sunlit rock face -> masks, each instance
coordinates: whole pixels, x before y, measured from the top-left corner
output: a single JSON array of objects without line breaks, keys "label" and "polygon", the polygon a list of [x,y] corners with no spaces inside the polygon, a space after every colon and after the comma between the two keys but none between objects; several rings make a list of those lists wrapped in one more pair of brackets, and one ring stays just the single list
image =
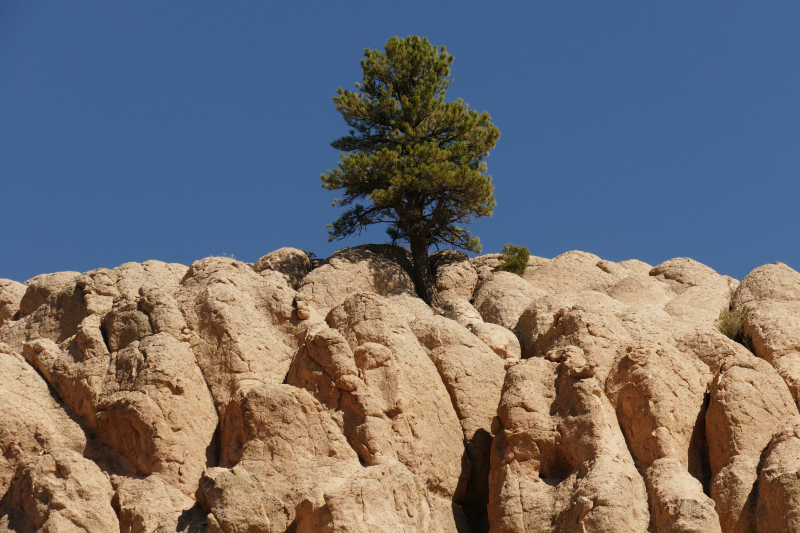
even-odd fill
[{"label": "sunlit rock face", "polygon": [[[150,261],[85,272],[57,272],[22,281],[0,279],[0,532],[302,533],[319,532],[378,533],[800,532],[800,415],[797,404],[800,375],[800,274],[781,263],[761,266],[738,283],[689,258],[677,258],[653,267],[635,259],[616,263],[576,250],[551,259],[531,257],[524,276],[498,270],[499,254],[470,258],[453,250],[432,254],[430,266],[445,309],[432,309],[417,297],[410,253],[397,246],[368,245],[344,249],[321,261],[294,247],[267,252],[253,265],[225,257],[208,257],[187,266]],[[740,312],[753,351],[721,334],[715,319],[729,307]]]}]

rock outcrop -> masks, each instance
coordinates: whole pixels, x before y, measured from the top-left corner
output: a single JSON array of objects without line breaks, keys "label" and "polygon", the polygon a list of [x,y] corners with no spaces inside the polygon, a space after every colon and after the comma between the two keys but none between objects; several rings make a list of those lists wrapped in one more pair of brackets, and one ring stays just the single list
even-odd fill
[{"label": "rock outcrop", "polygon": [[[0,532],[247,533],[373,532],[399,533],[800,532],[800,414],[797,403],[800,380],[800,274],[781,263],[758,267],[740,283],[688,258],[678,258],[653,266],[635,260],[612,262],[584,252],[568,252],[553,259],[531,257],[523,277],[501,270],[499,253],[473,258],[450,250],[431,255],[431,265],[444,309],[431,309],[417,298],[410,255],[397,246],[367,245],[341,250],[322,262],[295,248],[281,248],[250,264],[225,257],[209,257],[187,266],[150,261],[91,271],[43,274],[22,283],[0,279]],[[721,334],[715,320],[728,308],[741,311],[754,352]]]}]

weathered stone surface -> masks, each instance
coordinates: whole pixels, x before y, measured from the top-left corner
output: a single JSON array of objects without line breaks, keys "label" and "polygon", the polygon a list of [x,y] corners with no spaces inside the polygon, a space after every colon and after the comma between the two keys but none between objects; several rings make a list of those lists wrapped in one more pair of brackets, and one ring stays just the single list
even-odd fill
[{"label": "weathered stone surface", "polygon": [[530,284],[548,294],[585,291],[585,290],[604,291],[608,289],[620,280],[620,276],[612,274],[598,265],[602,260],[594,254],[576,251],[571,251],[560,255],[536,269],[525,277]]},{"label": "weathered stone surface", "polygon": [[77,452],[63,448],[53,448],[26,465],[20,465],[9,490],[3,500],[3,505],[0,511],[0,530],[64,533],[71,532],[104,533],[119,531],[119,523],[111,503],[113,489],[108,479],[92,461],[85,459]]},{"label": "weathered stone surface", "polygon": [[754,310],[747,315],[744,322],[744,331],[749,335],[753,342],[753,346],[757,355],[773,365],[789,387],[793,396],[797,401],[800,384],[800,301],[763,300],[755,304]]},{"label": "weathered stone surface", "polygon": [[[517,322],[517,330],[523,358],[542,356],[546,353],[562,334],[558,330],[559,326],[563,332],[566,324],[559,324],[560,319],[572,310],[591,312],[599,317],[598,320],[605,321],[605,316],[616,325],[615,330],[624,340],[630,337],[615,317],[625,310],[625,306],[607,295],[592,291],[586,292],[547,296],[538,300],[525,309]],[[604,335],[596,337],[598,341],[603,341],[610,346],[618,344],[614,335]],[[586,334],[595,337],[590,329],[586,329]],[[595,331],[601,331],[598,327]]]},{"label": "weathered stone surface", "polygon": [[633,339],[622,321],[627,309],[622,304],[603,294],[594,292],[587,292],[547,297],[539,300],[525,311],[519,321],[518,328],[523,357],[545,356],[549,351],[573,347],[582,352],[599,379],[604,382],[608,375],[621,348],[630,344]]},{"label": "weathered stone surface", "polygon": [[47,384],[19,354],[13,353],[7,345],[0,344],[0,425],[0,494],[6,493],[17,466],[53,448],[68,448],[82,453],[86,444],[86,438],[80,426],[70,418],[63,408],[50,394]]},{"label": "weathered stone surface", "polygon": [[[459,501],[462,497],[469,474],[469,463],[465,456],[462,429],[446,388],[425,349],[420,346],[407,321],[414,316],[396,312],[393,300],[370,293],[359,293],[348,298],[343,304],[332,310],[328,317],[329,325],[340,333],[311,330],[306,338],[306,346],[296,356],[287,379],[288,383],[307,389],[333,412],[348,441],[363,462],[369,465],[380,464],[390,459],[398,460],[423,479],[429,490],[441,496]],[[332,364],[340,350],[343,359],[352,360],[354,364]],[[336,346],[335,350],[326,348],[326,344]],[[324,342],[316,340],[323,335]]]},{"label": "weathered stone surface", "polygon": [[[243,479],[249,476],[260,484],[261,505],[273,530],[282,531],[294,521],[296,505],[309,495],[316,485],[333,477],[345,477],[362,468],[355,453],[328,411],[307,391],[288,385],[262,386],[239,392],[225,411],[221,434],[222,447],[221,466],[234,468],[231,474],[217,473],[214,491],[221,498],[232,501],[236,498],[219,480],[232,476]],[[218,498],[208,493],[209,498]]]},{"label": "weathered stone surface", "polygon": [[484,530],[489,527],[485,509],[488,502],[490,459],[490,450],[493,437],[492,422],[495,417],[505,374],[504,364],[489,347],[463,327],[451,320],[440,316],[416,319],[410,325],[419,342],[428,352],[430,358],[434,363],[447,390],[463,429],[466,450],[471,466],[467,495],[461,505],[475,529]]},{"label": "weathered stone surface", "polygon": [[519,341],[516,336],[507,329],[495,324],[477,322],[472,323],[467,326],[470,331],[487,345],[496,354],[503,359],[504,365],[506,369],[520,360],[521,356],[521,350]]},{"label": "weathered stone surface", "polygon": [[701,361],[686,355],[670,345],[661,343],[650,345],[633,345],[628,347],[624,357],[618,360],[606,386],[611,402],[615,405],[619,422],[639,472],[644,472],[651,508],[651,524],[654,531],[719,531],[719,520],[712,501],[704,494],[702,482],[706,476],[703,463],[702,428],[697,427],[705,415],[704,394],[711,376],[706,365]]},{"label": "weathered stone surface", "polygon": [[67,340],[82,341],[81,322],[91,315],[97,315],[97,322],[111,307],[114,297],[118,295],[115,285],[117,278],[113,272],[107,269],[99,269],[79,275],[75,273],[62,273],[38,276],[32,280],[20,304],[20,320],[13,321],[0,329],[0,342],[5,342],[15,351],[21,353],[24,343],[38,339],[47,339],[59,344]]},{"label": "weathered stone surface", "polygon": [[720,521],[715,509],[715,502],[704,494],[702,484],[687,472],[686,468],[678,460],[670,458],[662,458],[656,460],[649,468],[646,474],[649,499],[651,503],[651,532],[656,533],[672,533],[676,532],[695,533],[721,533]]},{"label": "weathered stone surface", "polygon": [[201,481],[202,502],[211,511],[207,518],[212,533],[270,533],[274,531],[285,531],[287,525],[285,521],[273,529],[268,514],[268,506],[264,503],[265,498],[258,482],[243,466],[239,465],[230,470],[223,468],[212,468],[205,472]]},{"label": "weathered stone surface", "polygon": [[800,532],[800,417],[794,417],[786,422],[773,436],[769,446],[765,453],[766,458],[760,472],[755,532],[760,533],[774,532],[787,533]]},{"label": "weathered stone surface", "polygon": [[29,363],[41,373],[63,401],[93,429],[95,422],[95,416],[110,358],[110,354],[101,330],[102,318],[112,309],[114,298],[119,295],[116,288],[117,276],[112,270],[98,269],[78,276],[75,281],[64,284],[59,292],[50,295],[44,303],[36,308],[34,312],[20,321],[21,328],[13,327],[11,333],[12,341],[19,345],[18,349]]},{"label": "weathered stone surface", "polygon": [[461,326],[467,326],[484,322],[479,312],[467,300],[451,300],[447,302],[447,310],[455,314],[455,319]]},{"label": "weathered stone surface", "polygon": [[465,253],[448,250],[434,253],[430,258],[431,267],[435,277],[436,288],[443,302],[455,300],[471,300],[478,280],[478,274]]},{"label": "weathered stone surface", "polygon": [[470,259],[470,262],[475,269],[479,277],[479,283],[483,283],[487,279],[488,279],[495,270],[501,263],[501,254],[497,253],[492,254],[487,254],[475,257]]},{"label": "weathered stone surface", "polygon": [[198,532],[202,530],[201,515],[195,512],[196,502],[157,476],[150,476],[144,479],[126,478],[117,480],[119,485],[111,502],[119,517],[121,533],[154,533],[158,531],[183,532]]},{"label": "weathered stone surface", "polygon": [[736,308],[746,305],[753,307],[760,302],[768,300],[793,302],[800,301],[800,273],[783,263],[778,262],[761,266],[755,269],[743,279],[736,291],[733,303]]},{"label": "weathered stone surface", "polygon": [[711,375],[704,363],[681,352],[667,344],[639,345],[627,346],[624,356],[619,359],[605,387],[610,400],[615,407],[620,424],[638,469],[644,473],[656,460],[666,458],[675,459],[699,479],[703,478],[700,444],[695,437],[697,420],[704,420],[704,397]]},{"label": "weathered stone surface", "polygon": [[32,313],[40,306],[45,303],[50,296],[59,292],[66,286],[76,281],[80,274],[79,272],[69,271],[38,275],[25,282],[27,288],[23,298],[20,304],[20,315],[26,316]]},{"label": "weathered stone surface", "polygon": [[752,309],[745,319],[744,330],[752,339],[756,354],[774,366],[789,387],[796,401],[800,384],[800,274],[783,263],[774,263],[757,268],[743,280],[737,289],[732,303],[736,309],[742,309],[746,306]]},{"label": "weathered stone surface", "polygon": [[706,434],[712,478],[711,493],[724,532],[752,532],[754,525],[753,509],[755,505],[757,470],[762,453],[769,443],[774,431],[799,412],[784,382],[769,364],[751,355],[741,354],[725,362],[711,384],[709,408],[706,417]]},{"label": "weathered stone surface", "polygon": [[303,501],[297,508],[297,533],[351,532],[356,533],[395,533],[418,532],[442,533],[453,530],[444,525],[437,515],[437,506],[420,478],[411,473],[405,466],[395,461],[359,470],[348,478],[334,478],[319,487],[313,496]]},{"label": "weathered stone surface", "polygon": [[[0,531],[106,531],[174,533],[345,531],[474,533],[527,532],[695,532],[750,533],[799,530],[800,417],[796,403],[800,373],[800,274],[783,264],[758,267],[740,283],[688,258],[674,259],[653,267],[637,260],[614,262],[572,251],[551,260],[531,256],[524,278],[500,270],[498,253],[467,260],[463,253],[439,252],[430,261],[446,307],[434,311],[415,295],[409,253],[400,247],[368,245],[339,251],[320,265],[297,249],[279,249],[252,265],[217,256],[187,266],[150,261],[88,272],[41,275],[23,284],[0,280],[0,499]],[[717,331],[716,318],[731,302],[735,308],[751,307],[744,324],[758,356]]]},{"label": "weathered stone surface", "polygon": [[136,297],[141,287],[148,287],[157,288],[173,297],[181,286],[181,281],[188,270],[187,266],[175,263],[166,263],[154,260],[149,260],[142,263],[129,262],[112,269],[117,276],[117,289],[120,295]]},{"label": "weathered stone surface", "polygon": [[159,333],[132,342],[112,356],[97,414],[97,435],[101,441],[131,460],[141,475],[155,474],[188,495],[193,495],[203,471],[216,453],[214,436],[217,426],[217,418],[212,398],[188,345],[165,333]]},{"label": "weathered stone surface", "polygon": [[298,299],[307,301],[324,315],[332,308],[337,306],[354,293],[368,291],[383,296],[406,294],[416,296],[409,254],[404,249],[387,245],[380,246],[368,245],[340,250],[325,260],[324,264],[305,277],[298,288]]},{"label": "weathered stone surface", "polygon": [[494,273],[483,283],[479,287],[475,293],[474,303],[475,307],[480,313],[484,321],[500,325],[510,330],[514,329],[521,314],[534,301],[548,295],[545,291],[536,288],[519,276],[510,272],[500,271]]},{"label": "weathered stone surface", "polygon": [[26,291],[26,286],[21,283],[12,280],[4,279],[0,279],[0,327],[4,322],[17,319],[20,308],[20,303]]},{"label": "weathered stone surface", "polygon": [[606,293],[613,298],[625,304],[641,308],[650,308],[663,309],[676,295],[671,286],[657,278],[646,274],[627,276],[609,288]]},{"label": "weathered stone surface", "polygon": [[641,476],[635,468],[612,408],[585,359],[575,352],[560,354],[560,362],[539,358],[530,359],[514,366],[507,372],[499,413],[502,429],[493,443],[489,513],[492,533],[532,533],[542,531],[596,532],[646,531],[649,519],[646,490]]},{"label": "weathered stone surface", "polygon": [[295,248],[284,247],[263,256],[257,261],[253,268],[256,272],[271,271],[278,272],[284,275],[291,286],[296,289],[301,281],[312,269],[312,265],[311,260],[306,252]]},{"label": "weathered stone surface", "polygon": [[293,304],[295,293],[288,285],[275,282],[274,278],[262,277],[245,264],[229,258],[210,257],[192,264],[183,281],[183,287],[177,299],[187,323],[187,334],[195,356],[210,389],[218,410],[222,411],[236,393],[263,384],[282,384],[298,342],[291,331],[292,321],[297,319]]},{"label": "weathered stone surface", "polygon": [[669,285],[677,295],[668,303],[664,306],[664,310],[672,316],[681,318],[699,323],[705,323],[713,326],[721,310],[727,309],[730,299],[730,291],[727,280],[709,267],[688,258],[676,258],[657,265],[649,272],[651,276]]},{"label": "weathered stone surface", "polygon": [[[502,255],[498,253],[481,255],[471,259],[470,262],[476,270],[479,277],[479,282],[481,283],[490,277],[493,272],[502,264]],[[529,258],[527,267],[524,276],[526,280],[540,267],[550,262],[552,260],[531,255]]]}]

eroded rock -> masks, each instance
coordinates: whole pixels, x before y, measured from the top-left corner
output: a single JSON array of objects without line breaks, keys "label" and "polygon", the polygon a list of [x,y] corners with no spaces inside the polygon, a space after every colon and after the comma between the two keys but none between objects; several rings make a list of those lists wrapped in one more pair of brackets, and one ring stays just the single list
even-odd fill
[{"label": "eroded rock", "polygon": [[475,307],[480,313],[484,321],[500,325],[510,330],[514,329],[520,316],[527,307],[540,298],[547,296],[546,292],[533,286],[518,275],[508,272],[500,271],[494,273],[483,283],[479,287],[475,293],[474,303]]},{"label": "eroded rock", "polygon": [[89,533],[105,533],[119,530],[119,522],[110,502],[114,492],[108,479],[92,461],[85,459],[77,452],[63,448],[53,448],[26,465],[20,465],[9,490],[3,500],[3,508],[0,512],[0,528],[15,531],[31,531],[56,532],[81,531]]},{"label": "eroded rock", "polygon": [[257,261],[253,268],[256,272],[273,271],[284,275],[291,286],[296,289],[299,285],[301,281],[312,269],[312,263],[310,258],[306,252],[295,248],[284,247],[263,256]]},{"label": "eroded rock", "polygon": [[415,287],[412,276],[413,270],[409,254],[402,248],[386,245],[381,246],[367,245],[340,250],[325,260],[322,266],[315,269],[303,279],[298,289],[298,298],[308,302],[324,316],[330,309],[339,305],[353,293],[368,291],[383,296],[406,294],[416,296]]}]

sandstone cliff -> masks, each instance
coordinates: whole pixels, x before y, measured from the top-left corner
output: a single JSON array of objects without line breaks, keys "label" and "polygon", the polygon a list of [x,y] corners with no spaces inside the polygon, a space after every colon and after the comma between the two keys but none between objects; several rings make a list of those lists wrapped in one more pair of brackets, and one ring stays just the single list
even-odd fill
[{"label": "sandstone cliff", "polygon": [[[416,296],[410,258],[405,250],[383,244],[343,249],[323,261],[312,262],[303,251],[283,247],[252,264],[213,256],[186,266],[155,261],[90,271],[43,274],[23,283],[0,279],[0,532],[251,533],[316,532],[399,533],[800,532],[800,274],[780,263],[758,267],[739,284],[690,259],[678,258],[653,267],[636,260],[614,263],[576,250],[551,259],[532,257],[524,277],[497,271],[497,253],[470,259],[456,251],[433,254],[431,264],[447,313],[434,312]],[[751,310],[743,323],[755,353],[719,333],[715,319],[728,307]]]}]

